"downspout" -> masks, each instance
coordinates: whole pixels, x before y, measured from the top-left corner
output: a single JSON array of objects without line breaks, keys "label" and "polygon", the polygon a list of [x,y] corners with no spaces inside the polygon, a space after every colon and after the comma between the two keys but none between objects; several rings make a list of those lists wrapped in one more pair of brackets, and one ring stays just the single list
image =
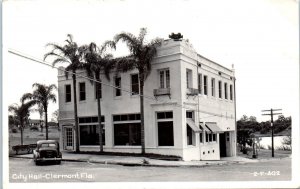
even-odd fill
[{"label": "downspout", "polygon": [[233,77],[234,75],[233,79],[234,83],[233,82],[234,86],[233,88],[234,92],[234,98],[233,96],[234,100],[234,113],[235,115],[234,114],[235,119],[234,117],[235,123],[235,143],[234,141],[235,149],[234,156],[236,156],[237,152],[237,127],[236,112],[236,81],[235,72],[234,65],[232,65]]},{"label": "downspout", "polygon": [[[200,112],[199,103],[200,105],[199,98],[199,91],[200,93],[199,88],[199,81],[200,83],[199,78],[199,67],[198,58],[198,54],[197,56],[197,61],[196,59],[197,66],[196,64],[197,68],[197,73],[198,89],[198,93],[197,97],[198,105],[197,103],[198,118],[198,124],[200,124]],[[202,141],[203,139],[203,133],[200,133],[199,135],[199,148],[200,160],[202,159],[201,156],[201,145],[200,138],[200,134],[202,135]]]}]

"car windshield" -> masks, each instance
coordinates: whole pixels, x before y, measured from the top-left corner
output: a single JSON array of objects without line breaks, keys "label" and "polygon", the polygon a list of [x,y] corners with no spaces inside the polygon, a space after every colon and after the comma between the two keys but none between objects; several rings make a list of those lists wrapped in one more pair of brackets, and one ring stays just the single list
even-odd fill
[{"label": "car windshield", "polygon": [[41,147],[51,147],[55,148],[56,146],[56,144],[52,143],[45,143],[41,144]]}]

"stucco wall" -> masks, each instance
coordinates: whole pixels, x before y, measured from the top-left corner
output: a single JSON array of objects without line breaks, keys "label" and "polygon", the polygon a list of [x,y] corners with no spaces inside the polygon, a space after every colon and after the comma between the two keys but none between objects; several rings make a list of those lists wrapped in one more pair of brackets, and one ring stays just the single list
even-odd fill
[{"label": "stucco wall", "polygon": [[[185,41],[180,41],[166,40],[158,49],[156,58],[152,61],[152,71],[145,83],[144,89],[145,125],[145,140],[146,152],[151,153],[156,153],[168,155],[179,155],[185,160],[211,159],[215,160],[219,159],[219,143],[200,144],[199,139],[199,134],[195,133],[195,146],[188,146],[186,134],[186,109],[195,110],[195,124],[200,121],[209,122],[217,122],[219,127],[225,130],[233,131],[230,146],[235,144],[235,134],[234,101],[229,99],[229,86],[233,84],[234,72],[197,54],[191,46]],[[115,73],[111,73],[109,81],[102,75],[101,79],[106,85],[102,84],[102,94],[101,105],[102,113],[105,117],[105,134],[106,144],[104,148],[107,151],[140,153],[140,147],[133,146],[127,147],[114,146],[113,125],[112,115],[117,114],[140,113],[140,100],[138,95],[132,95],[122,90],[122,97],[116,97],[114,94],[115,89],[108,85],[114,85],[114,81]],[[156,113],[161,111],[173,111],[174,147],[158,147]],[[63,71],[59,71],[58,78],[59,107],[60,115],[59,121],[60,125],[74,123],[73,104],[73,87],[71,87],[72,95],[72,101],[69,103],[65,103],[65,84],[72,84],[72,78],[66,79]],[[86,88],[86,101],[79,101],[79,92],[77,92],[78,106],[78,116],[97,116],[97,105],[95,96],[94,87],[86,78],[81,77],[77,77],[77,90],[79,91],[79,82],[85,82]],[[197,73],[201,73],[208,76],[208,95],[201,94],[188,97],[186,94],[186,69],[192,70],[192,88],[198,88],[198,80]],[[153,94],[153,90],[159,88],[159,70],[167,68],[170,70],[170,87],[171,93],[170,97],[165,95],[156,97]],[[121,87],[129,92],[131,81],[130,75],[138,73],[136,69],[125,73],[120,73],[121,79]],[[224,93],[222,99],[218,99],[218,80],[222,80],[223,94],[224,92],[224,82],[228,82],[228,100],[224,100]],[[215,78],[215,97],[211,97],[211,77]],[[81,147],[81,150],[99,149],[93,145],[92,147]],[[214,152],[208,155],[208,151],[214,150]],[[76,73],[84,74],[81,70]],[[199,62],[201,67],[196,68]],[[201,155],[204,150],[206,155]],[[218,72],[222,72],[221,76]],[[234,152],[229,153],[234,155]]]}]

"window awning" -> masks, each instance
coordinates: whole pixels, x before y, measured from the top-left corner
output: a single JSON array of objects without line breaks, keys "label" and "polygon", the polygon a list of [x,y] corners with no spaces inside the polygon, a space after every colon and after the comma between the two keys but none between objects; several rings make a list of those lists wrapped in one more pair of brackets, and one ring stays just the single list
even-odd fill
[{"label": "window awning", "polygon": [[201,128],[203,132],[212,132],[202,123],[200,123],[200,128]]},{"label": "window awning", "polygon": [[196,126],[195,122],[191,119],[187,118],[186,121],[187,125],[190,126],[191,129],[195,132],[201,132],[201,130]]},{"label": "window awning", "polygon": [[214,133],[223,133],[224,132],[221,128],[217,126],[217,123],[213,122],[206,122],[205,124],[208,129],[209,129]]}]

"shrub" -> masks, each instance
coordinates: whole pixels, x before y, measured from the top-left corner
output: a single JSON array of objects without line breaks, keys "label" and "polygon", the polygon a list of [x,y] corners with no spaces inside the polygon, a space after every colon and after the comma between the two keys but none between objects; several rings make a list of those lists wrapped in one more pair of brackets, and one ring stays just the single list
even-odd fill
[{"label": "shrub", "polygon": [[285,146],[283,145],[281,146],[276,148],[276,150],[290,151],[291,151],[291,148],[289,146]]}]

